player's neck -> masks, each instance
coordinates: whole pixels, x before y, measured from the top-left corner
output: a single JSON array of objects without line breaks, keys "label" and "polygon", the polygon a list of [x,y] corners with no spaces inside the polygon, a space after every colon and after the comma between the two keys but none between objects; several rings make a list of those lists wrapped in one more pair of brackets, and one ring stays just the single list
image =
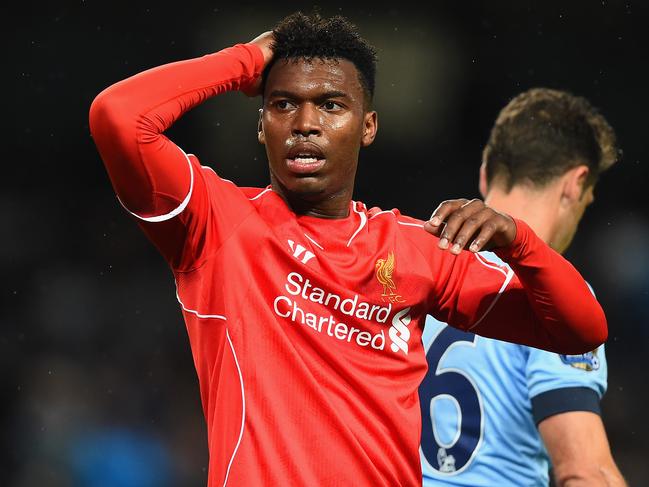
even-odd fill
[{"label": "player's neck", "polygon": [[525,221],[543,241],[551,245],[555,237],[557,227],[558,199],[552,189],[539,191],[533,190],[527,187],[516,186],[508,192],[496,187],[490,189],[485,198],[487,204],[498,211],[508,214],[513,217]]},{"label": "player's neck", "polygon": [[340,219],[345,218],[349,215],[351,198],[351,191],[346,189],[334,194],[320,195],[304,195],[288,191],[280,185],[276,184],[272,184],[273,191],[275,191],[297,215],[309,216],[326,219]]}]

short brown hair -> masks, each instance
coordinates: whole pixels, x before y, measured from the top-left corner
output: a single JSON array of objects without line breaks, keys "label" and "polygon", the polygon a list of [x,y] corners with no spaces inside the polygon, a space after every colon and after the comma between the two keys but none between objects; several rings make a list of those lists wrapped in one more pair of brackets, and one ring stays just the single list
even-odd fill
[{"label": "short brown hair", "polygon": [[505,186],[508,192],[517,184],[526,183],[540,188],[579,164],[587,165],[590,169],[589,185],[594,183],[601,172],[605,171],[620,158],[621,153],[617,147],[615,133],[603,116],[584,98],[575,96],[567,92],[544,88],[534,88],[518,95],[500,112],[483,153],[483,162],[486,168],[487,182],[490,186],[496,180]]}]

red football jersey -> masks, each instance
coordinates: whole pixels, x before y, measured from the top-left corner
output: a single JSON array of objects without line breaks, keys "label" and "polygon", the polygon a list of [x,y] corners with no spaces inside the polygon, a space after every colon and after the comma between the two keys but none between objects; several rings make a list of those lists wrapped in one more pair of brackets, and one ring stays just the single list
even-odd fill
[{"label": "red football jersey", "polygon": [[[420,417],[417,390],[427,368],[420,336],[426,313],[460,328],[495,337],[565,352],[592,349],[607,327],[602,313],[579,274],[566,261],[543,244],[523,222],[517,222],[516,242],[500,253],[521,278],[466,251],[456,257],[437,248],[437,239],[422,229],[422,222],[393,211],[368,210],[361,202],[351,202],[348,218],[328,219],[296,215],[273,189],[241,188],[225,180],[167,139],[162,132],[192,106],[226,89],[236,89],[258,77],[264,62],[257,47],[242,44],[209,56],[156,68],[114,85],[97,98],[91,110],[91,129],[120,199],[169,262],[175,278],[199,380],[210,450],[209,485],[421,485],[419,457]],[[510,322],[531,324],[526,329],[509,329]],[[583,306],[589,316],[574,312],[574,306]]]}]

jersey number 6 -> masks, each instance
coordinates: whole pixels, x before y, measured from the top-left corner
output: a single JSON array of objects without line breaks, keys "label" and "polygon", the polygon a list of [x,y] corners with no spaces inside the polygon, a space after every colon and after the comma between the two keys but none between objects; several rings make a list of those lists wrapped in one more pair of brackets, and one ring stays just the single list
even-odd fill
[{"label": "jersey number 6", "polygon": [[[455,368],[446,368],[439,364],[449,349],[456,346],[475,346],[476,335],[445,326],[431,344],[427,352],[429,371],[419,390],[422,419],[422,429],[421,450],[428,464],[439,473],[454,475],[468,467],[481,442],[483,428],[482,407],[479,392],[470,378],[465,372]],[[451,400],[456,405],[458,429],[454,439],[448,443],[441,442],[436,433],[432,412],[435,401],[441,399]]]}]

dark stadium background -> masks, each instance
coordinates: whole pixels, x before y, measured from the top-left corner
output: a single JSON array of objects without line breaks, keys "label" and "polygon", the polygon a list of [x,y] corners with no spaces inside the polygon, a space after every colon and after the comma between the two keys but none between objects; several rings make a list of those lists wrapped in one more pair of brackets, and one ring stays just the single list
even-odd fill
[{"label": "dark stadium background", "polygon": [[[246,5],[240,2],[86,2],[23,2],[2,8],[2,172],[0,198],[0,362],[2,397],[0,404],[0,484],[4,486],[204,486],[207,460],[204,426],[192,360],[171,276],[162,260],[117,203],[88,131],[87,112],[93,97],[106,86],[146,68],[174,60],[198,56],[256,36],[302,4]],[[648,69],[647,58],[649,7],[641,1],[445,2],[423,9],[401,2],[353,7],[351,2],[329,3],[322,12],[347,14],[378,49],[380,58],[376,99],[380,125],[377,142],[362,154],[355,198],[425,219],[441,199],[476,195],[481,148],[498,110],[516,93],[533,86],[560,87],[585,96],[599,107],[617,131],[625,159],[604,176],[568,255],[595,289],[609,317],[609,389],[602,406],[614,456],[631,485],[649,485],[649,418],[649,222]],[[210,101],[181,120],[170,134],[180,145],[241,185],[266,185],[265,156],[255,137],[258,102],[235,92]]]}]

